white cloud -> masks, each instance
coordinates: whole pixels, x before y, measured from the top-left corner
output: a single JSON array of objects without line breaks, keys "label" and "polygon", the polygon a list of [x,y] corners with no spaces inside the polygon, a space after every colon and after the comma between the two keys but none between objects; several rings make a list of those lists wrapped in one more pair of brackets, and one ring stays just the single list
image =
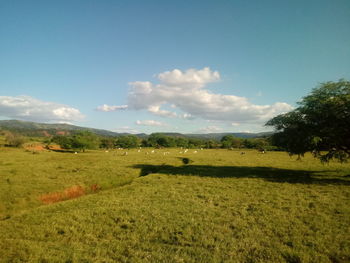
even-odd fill
[{"label": "white cloud", "polygon": [[158,75],[158,80],[165,85],[170,86],[176,86],[174,87],[183,86],[181,87],[187,86],[191,88],[191,89],[196,88],[200,88],[208,83],[218,81],[220,78],[220,74],[216,71],[212,71],[207,66],[201,70],[189,69],[185,72],[180,71],[182,70],[175,69],[172,71],[167,71]]},{"label": "white cloud", "polygon": [[181,118],[191,120],[195,119],[195,117],[188,113],[185,113],[181,115]]},{"label": "white cloud", "polygon": [[135,134],[140,133],[140,131],[128,126],[122,126],[124,127],[120,127],[113,130],[114,131],[120,133],[128,133]]},{"label": "white cloud", "polygon": [[66,124],[73,125],[73,123],[68,121],[57,121],[57,123],[62,124]]},{"label": "white cloud", "polygon": [[108,112],[113,111],[124,110],[128,108],[128,106],[127,105],[113,106],[112,106],[105,104],[102,105],[97,107],[96,110],[99,111]]},{"label": "white cloud", "polygon": [[230,124],[233,126],[239,126],[241,124],[239,123],[234,122]]},{"label": "white cloud", "polygon": [[[192,69],[183,72],[177,69],[158,74],[157,76],[159,83],[155,83],[138,81],[129,83],[130,89],[128,96],[128,109],[139,110],[146,110],[155,115],[166,117],[175,117],[188,119],[201,118],[207,120],[212,120],[234,122],[239,122],[262,123],[278,114],[292,110],[292,105],[281,102],[277,102],[271,105],[257,105],[250,102],[247,98],[233,95],[227,95],[214,93],[204,87],[209,83],[221,80],[219,72],[205,68],[200,70]],[[165,105],[183,112],[181,114],[162,109]]]},{"label": "white cloud", "polygon": [[65,105],[52,102],[41,101],[32,97],[28,96],[18,96],[14,97],[8,96],[0,96],[0,116],[10,118],[26,120],[31,121],[54,122],[63,122],[78,121],[84,118],[84,117],[78,109]]},{"label": "white cloud", "polygon": [[175,112],[173,112],[165,110],[161,110],[160,107],[161,106],[152,106],[148,107],[148,109],[149,112],[159,116],[168,117],[177,117],[177,113]]},{"label": "white cloud", "polygon": [[199,132],[202,133],[215,133],[222,132],[223,130],[223,129],[217,126],[209,126],[199,129],[198,133]]},{"label": "white cloud", "polygon": [[167,126],[166,124],[158,121],[152,120],[142,120],[144,121],[137,120],[136,123],[137,125],[148,126]]}]

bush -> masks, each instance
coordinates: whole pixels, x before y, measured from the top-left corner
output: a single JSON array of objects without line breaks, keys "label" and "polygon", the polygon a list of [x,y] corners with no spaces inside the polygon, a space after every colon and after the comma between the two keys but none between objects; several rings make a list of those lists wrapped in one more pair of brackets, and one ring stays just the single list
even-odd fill
[{"label": "bush", "polygon": [[5,136],[6,145],[12,147],[21,147],[25,142],[26,141],[24,137],[14,133],[8,132]]}]

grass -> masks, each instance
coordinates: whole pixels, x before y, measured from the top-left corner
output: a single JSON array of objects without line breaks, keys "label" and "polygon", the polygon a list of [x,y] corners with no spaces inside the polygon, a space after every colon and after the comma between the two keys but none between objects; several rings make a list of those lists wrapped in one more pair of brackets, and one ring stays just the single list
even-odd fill
[{"label": "grass", "polygon": [[[248,151],[242,156],[239,151],[217,150],[190,151],[183,155],[176,149],[156,150],[153,155],[148,149],[128,151],[128,155],[123,156],[124,151],[95,151],[79,154],[48,152],[34,154],[23,150],[0,148],[0,262],[248,262],[350,262],[350,165],[334,163],[323,165],[309,155],[300,161],[281,152],[270,152],[262,155],[255,151]],[[46,195],[64,193],[77,186],[84,190],[84,195],[74,199],[64,197],[63,201],[45,205],[40,198]],[[183,164],[183,158],[189,158],[188,164]],[[164,155],[165,150],[171,153]]]}]

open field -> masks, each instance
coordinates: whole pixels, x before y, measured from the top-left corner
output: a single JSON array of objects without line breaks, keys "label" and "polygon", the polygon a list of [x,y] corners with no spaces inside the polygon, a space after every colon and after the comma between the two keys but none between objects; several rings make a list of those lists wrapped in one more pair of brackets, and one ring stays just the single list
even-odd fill
[{"label": "open field", "polygon": [[[335,163],[323,165],[309,155],[299,161],[283,152],[269,152],[263,155],[255,151],[248,151],[242,156],[239,151],[219,150],[190,150],[185,154],[179,149],[161,149],[151,153],[152,149],[130,150],[126,156],[121,155],[126,151],[92,151],[77,154],[45,151],[34,153],[20,149],[0,148],[0,262],[203,262],[350,262],[350,165]],[[61,202],[45,204],[43,197],[61,193]],[[83,189],[79,198],[72,199],[67,191],[73,187]],[[186,156],[191,162],[185,166],[181,160]]]}]

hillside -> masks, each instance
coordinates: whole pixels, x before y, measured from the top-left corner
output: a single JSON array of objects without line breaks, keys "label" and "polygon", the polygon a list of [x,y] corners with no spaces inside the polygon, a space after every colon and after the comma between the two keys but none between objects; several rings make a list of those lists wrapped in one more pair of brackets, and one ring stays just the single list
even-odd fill
[{"label": "hillside", "polygon": [[[110,136],[114,137],[118,136],[129,135],[129,133],[119,133],[103,129],[99,129],[77,126],[69,124],[57,124],[41,123],[24,121],[16,120],[0,120],[0,129],[12,131],[28,136],[43,136],[64,135],[68,135],[77,131],[86,130],[94,133],[101,136]],[[272,132],[250,133],[219,133],[197,134],[185,134],[169,132],[160,133],[168,136],[179,137],[196,138],[212,140],[220,140],[224,136],[228,135],[232,135],[239,138],[253,138],[267,136],[272,134]],[[145,138],[149,135],[143,133],[135,135],[141,138]]]},{"label": "hillside", "polygon": [[101,129],[97,129],[72,125],[68,124],[53,124],[32,122],[16,120],[0,120],[0,128],[4,130],[8,130],[17,132],[24,135],[31,136],[45,136],[60,135],[64,135],[73,133],[77,131],[85,130],[90,131],[98,135],[105,136],[117,136],[124,135],[124,133],[118,133],[106,130]]},{"label": "hillside", "polygon": [[187,137],[199,138],[204,139],[208,139],[219,140],[223,137],[227,135],[231,135],[236,137],[245,139],[248,138],[255,138],[260,137],[269,136],[273,134],[273,132],[262,132],[258,133],[217,133],[199,134],[186,134]]}]

